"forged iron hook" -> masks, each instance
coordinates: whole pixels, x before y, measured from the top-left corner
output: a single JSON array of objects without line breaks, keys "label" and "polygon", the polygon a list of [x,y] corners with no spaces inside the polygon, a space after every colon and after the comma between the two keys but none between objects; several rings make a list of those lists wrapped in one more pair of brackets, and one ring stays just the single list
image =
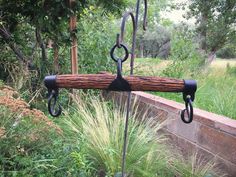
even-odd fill
[{"label": "forged iron hook", "polygon": [[[143,0],[144,4],[144,10],[143,25],[143,30],[146,30],[147,28],[147,8],[148,10],[147,4],[147,0]],[[138,24],[139,13],[140,7],[140,0],[137,0],[136,9],[136,17],[135,21],[136,19],[136,24]]]},{"label": "forged iron hook", "polygon": [[[181,111],[181,118],[184,123],[188,124],[192,122],[193,120],[193,109],[191,97],[190,95],[187,95],[185,101],[185,109]],[[187,113],[188,118],[186,120],[185,113],[186,111]]]},{"label": "forged iron hook", "polygon": [[[48,106],[48,110],[51,116],[56,117],[60,116],[62,111],[61,105],[58,102],[58,89],[54,90],[49,91]],[[58,103],[58,108],[56,108],[56,106]]]},{"label": "forged iron hook", "polygon": [[126,24],[127,21],[129,16],[131,17],[133,30],[132,32],[133,32],[132,36],[134,37],[132,38],[136,37],[136,33],[137,25],[134,14],[132,13],[134,12],[129,12],[131,11],[127,12],[123,15],[121,25],[120,40],[121,43],[123,43],[124,39],[125,28]]},{"label": "forged iron hook", "polygon": [[[184,84],[183,99],[185,103],[185,109],[181,111],[181,118],[183,122],[187,124],[192,122],[193,120],[193,106],[192,104],[195,99],[195,93],[197,89],[197,84],[195,80],[184,80]],[[187,117],[188,117],[186,120],[185,116],[185,112],[187,113]]]},{"label": "forged iron hook", "polygon": [[121,41],[120,36],[120,34],[118,32],[116,40],[116,46],[119,48],[121,48],[121,44],[120,39]]},{"label": "forged iron hook", "polygon": [[[131,18],[133,27],[132,36],[131,56],[130,65],[130,75],[133,75],[133,71],[135,55],[136,42],[136,38],[138,26],[138,22],[140,5],[140,0],[137,0],[136,7],[136,12],[134,17],[134,14],[132,12],[128,12],[123,15],[122,20],[121,26],[121,30],[120,34],[117,35],[116,44],[112,49],[110,53],[111,53],[111,58],[117,62],[118,62],[118,68],[117,79],[114,80],[114,82],[116,81],[120,82],[123,78],[118,75],[121,69],[122,60],[117,60],[117,59],[116,57],[115,59],[113,54],[116,47],[120,48],[121,47],[125,48],[121,45],[124,44],[124,34],[126,22],[129,15]],[[124,138],[123,150],[122,157],[122,171],[121,176],[124,177],[125,175],[125,168],[126,154],[127,142],[128,126],[128,122],[130,109],[131,99],[131,90],[128,94],[127,105],[127,109],[125,121]],[[144,0],[144,7],[145,9],[143,23],[143,29],[146,30],[147,22],[147,0]],[[127,88],[130,88],[129,83],[125,84],[126,82],[124,79],[122,82],[123,84],[121,85],[127,85]],[[123,61],[125,61],[124,58]],[[118,85],[120,84],[115,84]]]}]

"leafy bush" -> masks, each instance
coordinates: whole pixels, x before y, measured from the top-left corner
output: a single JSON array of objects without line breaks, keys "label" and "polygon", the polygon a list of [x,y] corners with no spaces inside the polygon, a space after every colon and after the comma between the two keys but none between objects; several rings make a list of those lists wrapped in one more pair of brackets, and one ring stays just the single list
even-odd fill
[{"label": "leafy bush", "polygon": [[156,26],[152,28],[147,30],[143,35],[138,35],[137,40],[137,47],[139,50],[139,56],[142,57],[149,57],[156,58],[158,57],[163,58],[167,58],[169,54],[170,50],[170,34],[168,30],[161,26]]},{"label": "leafy bush", "polygon": [[236,49],[235,44],[229,44],[227,45],[221,49],[216,53],[217,57],[222,58],[228,59],[232,58],[236,58]]},{"label": "leafy bush", "polygon": [[171,52],[170,59],[173,60],[172,64],[171,64],[163,71],[163,75],[169,77],[183,78],[184,75],[193,76],[196,72],[200,70],[200,69],[204,63],[204,58],[197,50],[197,46],[193,41],[193,34],[191,30],[183,28],[184,29],[180,28],[181,29],[174,29],[172,33],[171,42]]},{"label": "leafy bush", "polygon": [[[64,137],[61,129],[45,116],[42,112],[35,109],[31,110],[27,104],[23,100],[19,99],[16,92],[9,87],[4,86],[0,88],[0,164],[0,176],[63,176],[71,174],[84,177],[87,172],[85,168],[81,169],[77,167],[76,163],[73,159],[73,152],[80,153],[80,149],[71,142],[68,141],[68,138]],[[87,161],[83,163],[87,165]]]},{"label": "leafy bush", "polygon": [[111,71],[115,69],[114,61],[110,57],[109,53],[111,48],[112,48],[116,41],[116,33],[119,33],[118,24],[115,29],[115,24],[111,21],[114,21],[114,16],[110,14],[108,15],[104,15],[102,10],[94,7],[89,7],[91,8],[86,10],[84,16],[79,20],[78,29],[78,43],[79,65],[81,73],[96,73],[100,71],[107,71],[105,70]]},{"label": "leafy bush", "polygon": [[[32,59],[29,64],[30,69],[22,68],[20,65],[18,60],[12,52],[10,48],[5,44],[0,47],[3,51],[0,55],[0,79],[4,80],[7,84],[12,86],[18,90],[23,98],[29,102],[30,102],[32,107],[45,111],[46,105],[46,91],[42,81],[45,76],[51,74],[55,74],[53,65],[54,61],[54,52],[52,48],[46,48],[47,52],[47,58],[44,62],[41,57],[41,52],[40,48],[36,46],[37,42],[31,28],[27,24],[14,33],[18,38],[17,42],[20,41],[19,46],[23,45],[22,52],[30,56],[32,55]],[[90,8],[86,8],[78,21],[78,31],[77,35],[78,39],[79,71],[81,73],[96,73],[99,71],[112,71],[116,68],[114,63],[109,56],[109,51],[114,44],[116,39],[116,34],[119,30],[114,26],[118,27],[119,26],[110,21],[114,20],[114,16],[109,13],[104,13],[104,9],[91,7]],[[70,59],[70,51],[68,50],[70,45],[69,36],[67,33],[62,36],[66,37],[67,34],[67,43],[60,43],[59,58],[59,73],[70,73],[71,66]],[[69,103],[67,93],[63,91],[61,95],[62,102],[64,105]],[[69,24],[64,24],[63,28],[67,28]],[[47,36],[41,36],[46,40]],[[20,35],[23,32],[26,36]]]}]

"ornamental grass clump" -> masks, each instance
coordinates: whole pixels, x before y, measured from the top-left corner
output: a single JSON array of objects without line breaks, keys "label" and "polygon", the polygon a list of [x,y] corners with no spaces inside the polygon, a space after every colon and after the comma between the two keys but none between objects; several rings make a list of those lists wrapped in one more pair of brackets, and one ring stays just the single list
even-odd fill
[{"label": "ornamental grass clump", "polygon": [[[89,159],[93,161],[93,165],[97,170],[97,175],[103,176],[102,174],[109,176],[113,176],[119,174],[121,170],[122,152],[126,111],[119,108],[112,107],[110,103],[102,101],[102,102],[98,99],[92,98],[89,104],[78,103],[78,112],[69,118],[66,119],[67,128],[75,132],[74,136],[82,137],[85,151]],[[160,128],[162,124],[153,123],[153,119],[146,119],[146,113],[138,121],[136,117],[138,110],[137,108],[133,107],[129,122],[128,141],[126,163],[126,173],[130,176],[141,177],[148,176],[146,177],[155,176],[173,176],[173,173],[168,168],[168,163],[171,158],[167,155],[161,143],[165,140],[163,136],[158,136],[157,132]]]},{"label": "ornamental grass clump", "polygon": [[[94,172],[92,176],[105,177],[121,176],[121,170],[122,154],[124,131],[126,111],[124,105],[123,108],[114,106],[111,102],[106,102],[94,97],[91,98],[85,97],[86,102],[76,100],[78,108],[70,115],[66,112],[66,118],[62,119],[69,138],[76,140],[81,148],[80,153],[82,153],[85,160],[89,162],[90,168]],[[130,113],[129,122],[128,139],[126,163],[126,175],[130,177],[158,177],[189,176],[215,176],[210,172],[214,166],[213,160],[206,163],[201,163],[201,158],[197,159],[197,164],[194,160],[186,161],[182,156],[177,153],[176,148],[172,151],[167,149],[166,142],[167,139],[158,132],[164,123],[161,124],[153,121],[155,118],[148,117],[145,112],[140,118],[140,107],[133,106]],[[75,156],[73,161],[80,163],[81,160]]]}]

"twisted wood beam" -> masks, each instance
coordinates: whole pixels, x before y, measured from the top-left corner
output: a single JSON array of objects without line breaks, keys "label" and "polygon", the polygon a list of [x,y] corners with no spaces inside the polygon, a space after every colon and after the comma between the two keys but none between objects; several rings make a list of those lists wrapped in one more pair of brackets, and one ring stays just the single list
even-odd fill
[{"label": "twisted wood beam", "polygon": [[[116,75],[108,74],[83,74],[71,75],[67,74],[69,75],[54,75],[45,77],[44,81],[47,88],[62,88],[85,89],[94,89],[109,90],[109,87],[114,80],[115,80],[117,76]],[[161,77],[141,76],[124,76],[123,79],[127,81],[129,83],[130,87],[131,90],[120,90],[122,91],[147,91],[170,92],[185,92],[186,90],[186,81],[191,82],[196,86],[196,82],[192,80],[184,80],[168,78]],[[194,93],[196,88],[194,89]]]}]

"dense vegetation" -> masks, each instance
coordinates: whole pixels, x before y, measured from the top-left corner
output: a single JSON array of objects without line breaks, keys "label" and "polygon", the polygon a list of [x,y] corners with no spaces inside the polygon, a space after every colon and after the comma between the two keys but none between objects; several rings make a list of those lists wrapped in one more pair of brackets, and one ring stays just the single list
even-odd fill
[{"label": "dense vegetation", "polygon": [[[68,0],[35,1],[30,0],[16,1],[0,0],[0,126],[0,176],[75,176],[88,177],[95,176],[102,177],[119,176],[121,169],[121,156],[125,109],[100,99],[97,94],[90,96],[77,93],[80,99],[70,98],[68,91],[61,91],[60,98],[64,110],[63,119],[52,120],[47,116],[46,91],[42,83],[44,75],[59,73],[70,73],[70,47],[72,38],[77,36],[78,42],[79,73],[96,73],[100,71],[112,71],[116,68],[109,56],[109,51],[116,41],[116,34],[119,30],[120,16],[123,11],[132,9],[136,2],[135,0],[112,1],[108,0],[83,0],[75,1],[71,6]],[[179,8],[167,0],[156,1],[152,0],[149,4],[149,29],[145,32],[138,32],[137,54],[142,57],[154,57],[150,59],[143,59],[142,63],[151,60],[150,65],[143,70],[137,70],[137,73],[145,74],[150,73],[151,65],[162,62],[155,57],[167,58],[170,64],[158,72],[154,69],[152,74],[178,78],[194,78],[198,80],[200,87],[197,95],[196,106],[204,109],[235,118],[235,101],[231,101],[235,94],[235,67],[228,66],[227,72],[222,75],[217,75],[204,64],[209,53],[218,55],[227,58],[234,58],[236,54],[235,43],[235,1],[215,1],[204,6],[202,0],[194,0],[189,6],[189,17],[194,16],[199,20],[197,28],[187,24],[174,24],[166,19],[161,19],[159,12],[168,8]],[[218,175],[213,169],[215,162],[208,162],[195,154],[188,159],[183,159],[180,153],[167,148],[165,144],[165,137],[156,136],[161,124],[155,124],[143,114],[141,121],[137,121],[139,108],[134,108],[130,120],[129,139],[127,161],[127,173],[131,176],[139,177],[162,176],[207,176]],[[78,19],[77,30],[69,31],[68,20],[71,15],[75,15]],[[161,94],[161,95],[178,101],[183,98],[179,95]],[[131,38],[131,25],[127,23],[127,39]],[[220,38],[216,38],[222,29],[225,25],[226,27]],[[208,18],[202,18],[198,14],[206,14]],[[218,14],[215,18],[215,9]],[[130,41],[126,40],[128,46]],[[5,85],[10,85],[13,89]]]},{"label": "dense vegetation", "polygon": [[[74,112],[65,112],[62,119],[57,120],[57,125],[50,120],[41,112],[36,110],[32,110],[21,100],[15,98],[17,94],[11,88],[3,86],[0,90],[1,100],[7,101],[7,105],[0,104],[0,176],[72,176],[89,177],[93,176],[104,177],[111,177],[120,173],[121,169],[121,160],[123,131],[125,112],[124,108],[118,107],[114,108],[111,103],[103,101],[95,97],[87,98],[85,103],[80,100],[74,100],[78,107]],[[141,121],[136,119],[140,109],[134,107],[130,121],[128,153],[127,158],[127,173],[131,176],[139,177],[162,176],[195,176],[216,175],[217,173],[212,171],[215,165],[213,161],[209,161],[203,158],[199,158],[197,153],[184,160],[181,155],[171,153],[163,143],[166,137],[155,135],[162,125],[152,122],[153,118],[147,119],[147,114],[143,114]]]}]

